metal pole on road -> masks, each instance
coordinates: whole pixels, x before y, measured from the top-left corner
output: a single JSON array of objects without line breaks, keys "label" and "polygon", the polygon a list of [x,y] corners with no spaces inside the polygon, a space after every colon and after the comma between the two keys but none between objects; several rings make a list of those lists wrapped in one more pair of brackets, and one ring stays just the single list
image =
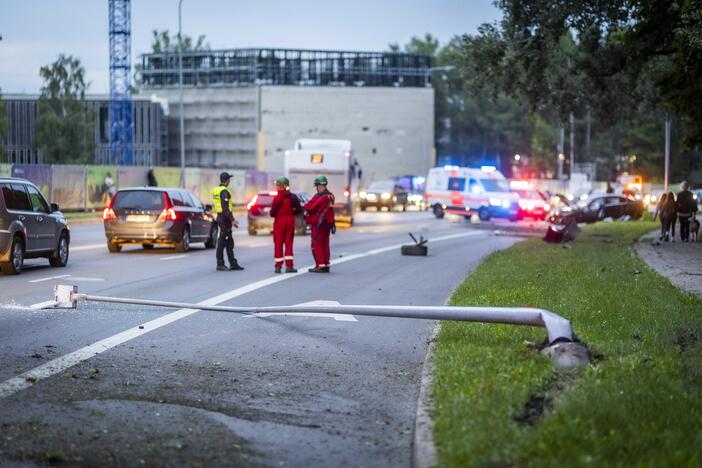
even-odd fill
[{"label": "metal pole on road", "polygon": [[180,187],[185,188],[185,150],[184,146],[185,142],[184,133],[183,97],[183,73],[182,56],[183,52],[182,29],[182,4],[183,0],[179,0],[178,15],[178,45],[179,67],[179,91],[180,95],[179,104],[179,116],[180,138]]},{"label": "metal pole on road", "polygon": [[79,301],[86,301],[114,303],[237,313],[247,315],[271,313],[299,313],[357,315],[382,317],[439,320],[451,320],[473,322],[521,325],[544,327],[547,331],[549,346],[554,347],[563,344],[569,344],[575,347],[561,352],[564,361],[569,363],[573,352],[577,355],[575,361],[587,363],[587,351],[583,346],[575,343],[570,321],[552,312],[541,309],[517,307],[466,307],[444,306],[413,306],[343,305],[339,304],[329,305],[302,304],[290,306],[265,306],[233,307],[150,300],[79,294],[75,285],[55,285],[55,300],[41,304],[41,308],[76,308]]}]

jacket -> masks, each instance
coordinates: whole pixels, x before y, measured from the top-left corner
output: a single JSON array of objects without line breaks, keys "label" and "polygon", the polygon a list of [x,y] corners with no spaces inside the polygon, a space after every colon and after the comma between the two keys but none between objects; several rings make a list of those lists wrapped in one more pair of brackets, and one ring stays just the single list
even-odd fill
[{"label": "jacket", "polygon": [[676,203],[676,208],[679,215],[686,215],[688,216],[694,214],[697,210],[697,204],[693,197],[693,193],[688,190],[685,190],[678,193]]},{"label": "jacket", "polygon": [[303,211],[298,196],[286,190],[284,191],[278,191],[274,198],[270,212],[271,217],[284,216],[294,216]]},{"label": "jacket", "polygon": [[306,214],[305,219],[308,225],[316,225],[318,226],[322,224],[333,225],[335,221],[333,206],[335,199],[333,194],[329,191],[317,192],[305,205],[304,208]]}]

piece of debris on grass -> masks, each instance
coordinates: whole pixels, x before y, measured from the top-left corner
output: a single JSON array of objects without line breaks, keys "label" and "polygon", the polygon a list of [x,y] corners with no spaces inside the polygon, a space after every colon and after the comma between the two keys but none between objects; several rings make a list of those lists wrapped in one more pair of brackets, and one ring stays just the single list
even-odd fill
[{"label": "piece of debris on grass", "polygon": [[42,355],[38,353],[35,353],[31,355],[31,357],[37,359],[41,359],[43,356]]},{"label": "piece of debris on grass", "polygon": [[27,377],[25,377],[25,381],[33,384],[37,382],[37,379],[35,377],[29,376]]}]

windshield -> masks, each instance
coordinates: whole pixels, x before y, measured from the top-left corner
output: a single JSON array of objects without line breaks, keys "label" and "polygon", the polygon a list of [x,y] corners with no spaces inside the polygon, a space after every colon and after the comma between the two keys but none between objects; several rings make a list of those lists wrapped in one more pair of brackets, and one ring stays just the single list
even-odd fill
[{"label": "windshield", "polygon": [[486,192],[510,192],[507,182],[505,180],[497,179],[482,179],[480,180]]},{"label": "windshield", "polygon": [[392,192],[394,188],[394,183],[391,181],[377,181],[370,184],[367,190],[370,191],[377,191]]},{"label": "windshield", "polygon": [[162,210],[164,207],[164,193],[159,191],[146,191],[131,190],[119,192],[115,195],[115,199],[113,205],[113,209],[125,209],[148,210]]}]

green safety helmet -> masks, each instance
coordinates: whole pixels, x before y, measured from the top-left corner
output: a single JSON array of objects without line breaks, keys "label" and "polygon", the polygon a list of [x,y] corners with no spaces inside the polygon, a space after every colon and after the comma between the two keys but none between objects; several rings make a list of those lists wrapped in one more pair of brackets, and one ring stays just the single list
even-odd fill
[{"label": "green safety helmet", "polygon": [[289,185],[289,181],[287,177],[281,176],[276,179],[275,182],[276,185],[280,185],[288,187]]},{"label": "green safety helmet", "polygon": [[318,177],[314,179],[314,184],[315,186],[320,185],[327,185],[328,183],[326,176],[321,175],[323,176],[318,176]]}]

